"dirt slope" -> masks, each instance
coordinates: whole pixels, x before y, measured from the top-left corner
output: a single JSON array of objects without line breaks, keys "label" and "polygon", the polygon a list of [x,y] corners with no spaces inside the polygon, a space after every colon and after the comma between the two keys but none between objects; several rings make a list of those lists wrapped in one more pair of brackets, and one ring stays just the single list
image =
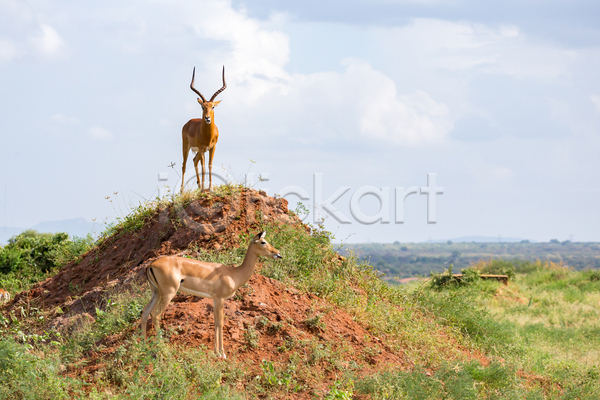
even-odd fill
[{"label": "dirt slope", "polygon": [[284,223],[300,223],[298,219],[289,216],[286,199],[276,199],[269,197],[263,192],[259,192],[249,189],[244,189],[241,193],[227,197],[208,196],[202,199],[193,201],[185,207],[166,209],[152,216],[138,232],[120,232],[107,239],[102,245],[86,254],[79,263],[72,262],[61,269],[59,273],[39,284],[30,291],[19,293],[4,310],[9,311],[24,303],[34,304],[43,309],[50,309],[59,306],[65,314],[75,314],[83,312],[93,313],[105,290],[122,285],[141,276],[146,263],[159,256],[176,254],[192,245],[209,250],[238,246],[240,234],[256,233],[259,212],[266,221],[272,220]]}]

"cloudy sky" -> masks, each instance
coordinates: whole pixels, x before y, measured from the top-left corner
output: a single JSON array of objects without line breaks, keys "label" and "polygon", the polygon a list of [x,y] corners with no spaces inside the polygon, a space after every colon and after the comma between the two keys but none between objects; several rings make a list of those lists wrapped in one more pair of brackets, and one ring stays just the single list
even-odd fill
[{"label": "cloudy sky", "polygon": [[[350,223],[342,224],[322,210],[326,225],[341,240],[352,242],[422,241],[473,235],[588,241],[600,241],[600,24],[600,4],[596,1],[478,1],[444,0],[228,1],[0,1],[0,225],[27,227],[45,221],[82,217],[106,222],[124,214],[133,204],[155,196],[158,185],[176,186],[181,172],[181,126],[202,113],[189,86],[192,68],[196,66],[196,88],[208,97],[221,86],[220,71],[225,64],[228,85],[214,114],[220,133],[215,159],[215,173],[241,182],[248,171],[255,183],[261,173],[270,180],[255,185],[271,194],[294,191],[309,196],[303,203],[312,206],[319,191],[323,202],[341,188],[349,188],[334,204]],[[436,196],[436,224],[427,224],[427,195],[416,193],[404,199],[404,224],[397,223],[395,188],[425,187],[430,172],[445,192]],[[355,215],[378,216],[379,202],[373,194],[357,199],[370,186],[380,191],[386,209],[380,213],[389,223],[360,224]],[[158,173],[168,173],[168,182],[158,182]],[[189,163],[186,178],[194,178]],[[294,205],[299,198],[287,196]]]}]

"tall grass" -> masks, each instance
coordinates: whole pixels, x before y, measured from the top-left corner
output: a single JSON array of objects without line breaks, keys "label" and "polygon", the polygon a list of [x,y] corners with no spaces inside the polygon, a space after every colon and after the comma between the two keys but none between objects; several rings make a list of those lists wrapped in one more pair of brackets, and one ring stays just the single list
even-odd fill
[{"label": "tall grass", "polygon": [[497,284],[496,296],[480,296],[477,300],[478,306],[487,308],[495,320],[504,325],[511,326],[513,331],[513,341],[520,351],[517,355],[507,354],[509,361],[518,367],[547,377],[555,381],[561,388],[553,396],[568,398],[600,398],[600,298],[600,283],[598,271],[575,271],[558,263],[540,261],[526,265],[524,269],[515,268],[516,276],[513,282],[507,287]]},{"label": "tall grass", "polygon": [[449,365],[445,363],[432,373],[419,368],[409,372],[399,371],[391,371],[364,378],[358,382],[357,387],[359,392],[370,395],[374,399],[455,399],[459,400],[480,399],[517,399],[521,398],[544,399],[541,389],[528,390],[522,386],[519,378],[511,367],[497,363],[484,368],[477,360],[469,363]]}]

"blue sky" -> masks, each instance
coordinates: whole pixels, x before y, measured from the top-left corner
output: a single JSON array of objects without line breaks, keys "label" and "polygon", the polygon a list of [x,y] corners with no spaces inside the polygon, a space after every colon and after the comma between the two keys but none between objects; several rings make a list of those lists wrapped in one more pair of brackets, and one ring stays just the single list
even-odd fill
[{"label": "blue sky", "polygon": [[[196,66],[196,88],[208,97],[220,87],[220,69],[225,64],[228,87],[220,96],[214,119],[221,133],[215,156],[215,172],[243,182],[245,172],[269,174],[269,181],[255,185],[273,194],[291,186],[303,188],[313,200],[313,175],[322,172],[324,199],[343,186],[351,189],[334,204],[350,218],[350,199],[361,187],[425,187],[428,173],[436,173],[445,194],[437,196],[437,224],[427,224],[427,196],[416,194],[405,199],[405,223],[394,224],[393,195],[389,200],[391,223],[341,224],[331,217],[324,222],[341,241],[418,241],[476,235],[587,241],[600,241],[598,199],[600,192],[600,28],[600,3],[589,1],[510,1],[489,3],[472,1],[312,1],[302,2],[256,1],[112,1],[98,2],[0,0],[0,139],[0,225],[28,227],[43,221],[82,217],[106,222],[126,213],[131,205],[156,195],[158,173],[169,172],[168,185],[175,188],[181,163],[181,127],[189,119],[202,113],[189,86],[192,68]],[[368,195],[359,204],[365,214],[376,214],[380,203]],[[190,164],[185,178],[193,177]]]}]

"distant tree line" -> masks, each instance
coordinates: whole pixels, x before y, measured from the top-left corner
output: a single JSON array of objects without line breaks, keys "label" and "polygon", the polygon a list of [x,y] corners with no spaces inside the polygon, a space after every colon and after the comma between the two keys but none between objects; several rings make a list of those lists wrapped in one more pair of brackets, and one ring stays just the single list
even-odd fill
[{"label": "distant tree line", "polygon": [[552,261],[578,270],[589,269],[600,269],[600,243],[580,243],[576,242],[552,240],[544,243],[530,243],[526,241],[518,243],[454,243],[450,241],[442,243],[401,243],[397,242],[388,244],[371,243],[357,244],[347,244],[341,251],[342,255],[352,251],[360,258],[367,261],[378,270],[389,276],[402,278],[416,276],[429,276],[430,272],[442,272],[452,264],[457,271],[481,260],[495,259],[525,261]]}]

